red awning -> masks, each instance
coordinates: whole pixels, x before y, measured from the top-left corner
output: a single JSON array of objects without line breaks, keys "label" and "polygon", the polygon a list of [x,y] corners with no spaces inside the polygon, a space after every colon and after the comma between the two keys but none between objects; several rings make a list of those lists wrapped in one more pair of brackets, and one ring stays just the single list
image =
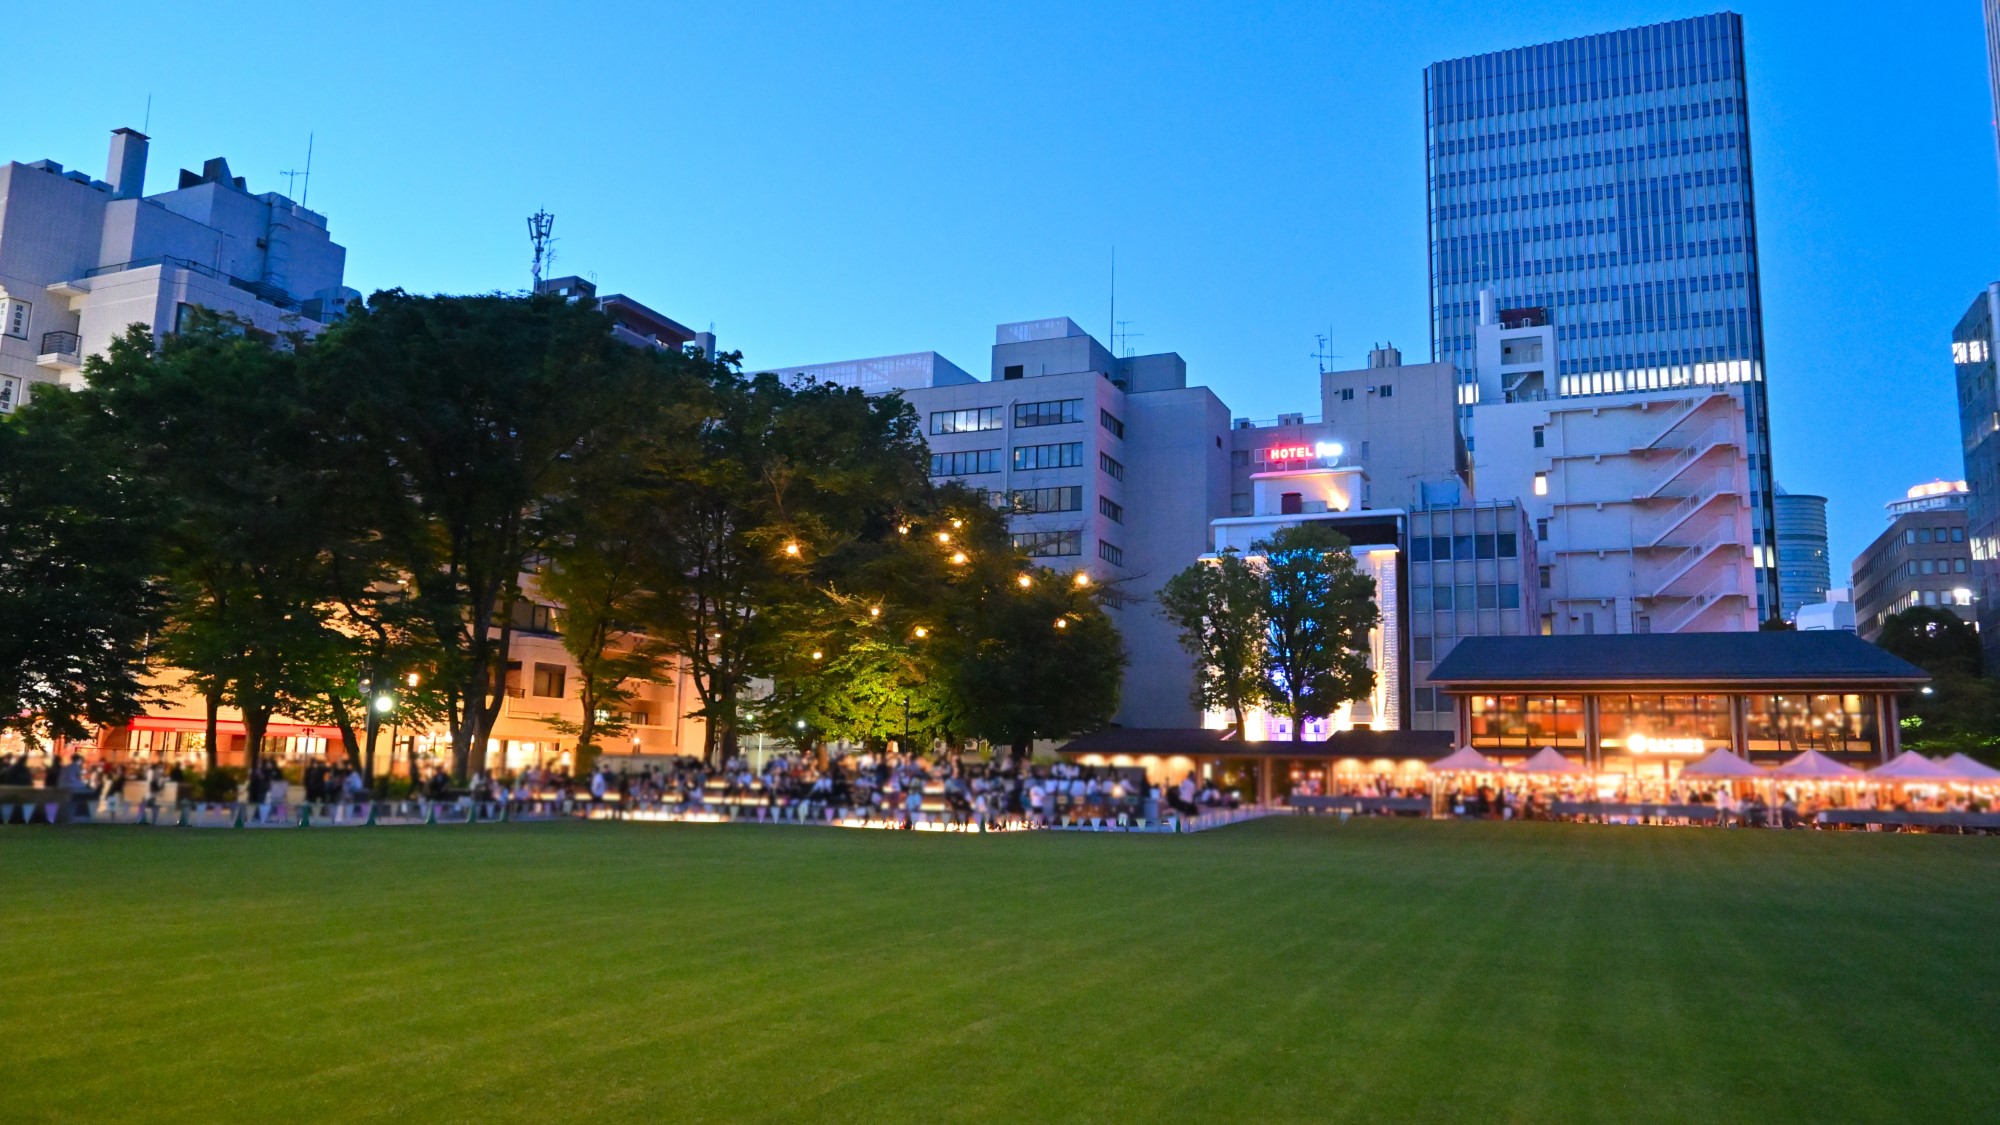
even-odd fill
[{"label": "red awning", "polygon": [[[205,719],[190,718],[142,716],[130,721],[129,730],[138,731],[204,733],[206,729]],[[272,721],[267,727],[265,734],[267,739],[302,737],[338,740],[340,735],[337,727],[322,727]],[[217,732],[219,736],[233,735],[241,736],[248,735],[244,723],[238,720],[217,720]]]}]

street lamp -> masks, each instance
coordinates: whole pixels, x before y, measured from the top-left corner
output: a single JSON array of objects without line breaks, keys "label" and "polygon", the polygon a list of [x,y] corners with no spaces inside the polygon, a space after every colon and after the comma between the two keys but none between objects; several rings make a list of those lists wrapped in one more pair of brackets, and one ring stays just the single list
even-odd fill
[{"label": "street lamp", "polygon": [[1092,581],[1087,571],[1078,570],[1073,579],[1075,585],[1080,588],[1089,586]]},{"label": "street lamp", "polygon": [[1025,573],[1017,576],[1017,585],[1021,588],[1026,589],[1031,587],[1033,583],[1031,576]]},{"label": "street lamp", "polygon": [[968,556],[963,551],[953,553],[951,560],[952,564],[962,565],[967,562]]}]

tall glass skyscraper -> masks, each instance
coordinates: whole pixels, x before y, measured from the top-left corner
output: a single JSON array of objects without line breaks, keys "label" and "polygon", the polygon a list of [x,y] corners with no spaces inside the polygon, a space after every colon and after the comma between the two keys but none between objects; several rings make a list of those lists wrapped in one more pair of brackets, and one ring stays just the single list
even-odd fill
[{"label": "tall glass skyscraper", "polygon": [[1554,385],[1541,392],[1566,397],[1729,384],[1741,395],[1749,432],[1750,495],[1761,616],[1777,610],[1770,457],[1763,380],[1763,342],[1741,18],[1724,13],[1437,63],[1425,70],[1433,358],[1472,371],[1480,291],[1492,290],[1501,309],[1545,309],[1558,343]]}]

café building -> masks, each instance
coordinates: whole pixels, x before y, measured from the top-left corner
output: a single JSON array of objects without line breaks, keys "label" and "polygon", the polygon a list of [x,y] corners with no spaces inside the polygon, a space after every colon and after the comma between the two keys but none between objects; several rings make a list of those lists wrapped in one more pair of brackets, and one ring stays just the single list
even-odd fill
[{"label": "caf\u00e9 building", "polygon": [[1923,670],[1848,632],[1765,632],[1467,637],[1432,670],[1428,681],[1455,702],[1457,743],[1509,764],[1550,746],[1600,772],[1672,778],[1683,764],[1717,749],[1728,749],[1758,764],[1774,764],[1811,748],[1859,768],[1884,762],[1898,753],[1899,697],[1922,688],[1929,678]]}]

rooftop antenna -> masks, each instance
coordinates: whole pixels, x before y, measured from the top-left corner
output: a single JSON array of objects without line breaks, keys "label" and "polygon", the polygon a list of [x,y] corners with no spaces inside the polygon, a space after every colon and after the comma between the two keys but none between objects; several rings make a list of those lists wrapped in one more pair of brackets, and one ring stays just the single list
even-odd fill
[{"label": "rooftop antenna", "polygon": [[1145,335],[1141,333],[1132,333],[1126,326],[1135,322],[1128,320],[1120,320],[1115,323],[1120,331],[1114,332],[1114,356],[1122,343],[1124,353],[1122,358],[1131,358],[1133,351],[1129,341],[1135,337]]},{"label": "rooftop antenna", "polygon": [[1115,245],[1111,249],[1110,278],[1109,335],[1113,338],[1107,342],[1112,343],[1114,358],[1116,353],[1116,338],[1117,321],[1115,315],[1116,272],[1116,250]]},{"label": "rooftop antenna", "polygon": [[553,261],[553,254],[550,250],[554,217],[544,209],[539,210],[527,219],[533,251],[532,277],[534,290],[539,292],[544,265]]},{"label": "rooftop antenna", "polygon": [[141,133],[150,133],[150,114],[151,104],[153,99],[150,93],[147,96],[142,128]]},{"label": "rooftop antenna", "polygon": [[1331,325],[1325,334],[1315,334],[1316,348],[1312,356],[1317,362],[1319,374],[1324,375],[1331,371],[1330,360],[1344,358],[1328,351],[1333,331]]},{"label": "rooftop antenna", "polygon": [[309,189],[314,139],[314,134],[309,131],[308,146],[304,171],[286,171],[279,173],[288,179],[288,191],[295,186],[301,190],[298,201],[301,206],[305,205]]}]

